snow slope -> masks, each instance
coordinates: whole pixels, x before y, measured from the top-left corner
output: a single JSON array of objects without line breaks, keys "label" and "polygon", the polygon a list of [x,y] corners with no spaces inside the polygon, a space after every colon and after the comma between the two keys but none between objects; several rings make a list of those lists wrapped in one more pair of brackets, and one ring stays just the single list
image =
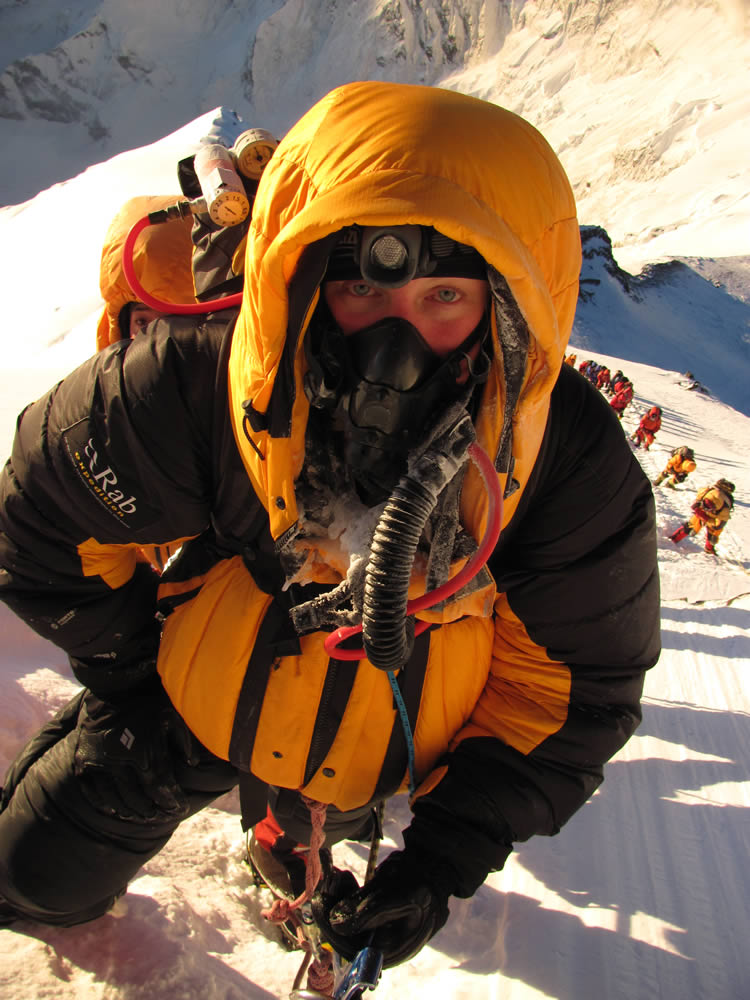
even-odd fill
[{"label": "snow slope", "polygon": [[[636,415],[656,401],[665,408],[665,424],[650,452],[638,454],[650,477],[659,471],[673,447],[689,440],[699,463],[690,488],[658,490],[659,552],[663,591],[661,661],[647,676],[642,727],[608,768],[605,783],[557,837],[520,844],[503,872],[492,875],[472,899],[452,901],[450,922],[410,965],[386,972],[375,994],[381,1000],[397,1000],[407,993],[458,1000],[602,1000],[745,1000],[750,979],[750,963],[744,938],[748,898],[750,694],[746,682],[750,658],[750,419],[720,401],[680,387],[678,373],[578,351],[624,369],[636,386],[635,408],[624,417],[624,431],[636,427]],[[300,954],[283,951],[259,913],[268,900],[254,887],[244,864],[237,798],[233,793],[182,825],[167,848],[144,868],[115,912],[89,925],[65,930],[27,924],[0,931],[0,995],[9,1000],[259,1000],[288,994],[300,963]],[[76,690],[62,655],[0,606],[3,649],[0,659],[0,767],[7,765],[20,744]],[[675,547],[665,536],[687,515],[694,487],[722,474],[737,482],[737,508],[723,535],[718,559],[705,554],[695,539]],[[397,798],[388,805],[385,847],[399,844],[400,831],[408,822],[407,803]],[[367,848],[348,844],[335,848],[336,862],[362,874]],[[3,391],[20,407],[29,395],[4,379]],[[28,373],[42,391],[43,377]]]}]

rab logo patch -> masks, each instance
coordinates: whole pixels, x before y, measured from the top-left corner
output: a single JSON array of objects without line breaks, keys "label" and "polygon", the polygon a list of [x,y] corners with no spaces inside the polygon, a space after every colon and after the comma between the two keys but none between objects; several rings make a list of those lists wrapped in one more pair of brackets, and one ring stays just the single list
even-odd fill
[{"label": "rab logo patch", "polygon": [[80,471],[97,496],[115,513],[121,517],[136,513],[137,508],[135,496],[126,497],[125,493],[118,487],[118,477],[110,466],[103,467],[103,463],[99,459],[98,451],[95,447],[93,438],[89,438],[83,449],[83,454],[77,453],[75,457]]},{"label": "rab logo patch", "polygon": [[155,512],[123,483],[123,474],[117,471],[104,455],[93,436],[86,436],[87,431],[86,424],[82,422],[66,432],[64,438],[68,455],[78,477],[104,509],[125,526],[136,529],[153,522]]}]

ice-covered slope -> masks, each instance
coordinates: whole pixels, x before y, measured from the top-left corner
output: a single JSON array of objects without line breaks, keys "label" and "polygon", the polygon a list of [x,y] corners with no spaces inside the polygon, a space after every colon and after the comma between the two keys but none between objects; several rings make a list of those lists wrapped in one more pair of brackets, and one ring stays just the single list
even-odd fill
[{"label": "ice-covered slope", "polygon": [[[677,373],[595,353],[592,357],[624,368],[637,387],[634,407],[624,417],[624,432],[632,432],[640,412],[656,401],[665,408],[664,426],[650,452],[637,454],[650,477],[660,470],[672,447],[687,441],[694,446],[699,464],[691,482],[674,492],[662,487],[656,494],[662,581],[662,657],[646,680],[643,725],[607,769],[605,783],[556,838],[521,843],[502,872],[493,874],[471,900],[452,900],[450,922],[412,962],[384,974],[372,1000],[402,1000],[407,995],[449,1000],[655,1000],[745,1000],[750,966],[742,930],[747,920],[750,787],[747,780],[750,636],[750,420],[715,399],[681,388]],[[206,1000],[268,1000],[288,996],[302,956],[282,950],[260,912],[269,899],[254,887],[244,864],[237,796],[230,794],[183,824],[165,850],[146,864],[115,911],[88,925],[64,930],[25,923],[0,932],[0,994],[6,1000]],[[23,741],[76,690],[61,652],[40,640],[0,605],[3,646],[0,656],[0,771]],[[695,539],[675,547],[666,536],[687,515],[694,488],[721,475],[737,480],[737,508],[723,535],[718,559],[705,554]],[[386,816],[384,852],[401,843],[400,832],[410,819],[405,800],[390,801]],[[335,848],[336,864],[363,874],[368,847],[346,843]],[[24,399],[14,384],[3,388],[18,407]],[[13,350],[9,331],[0,333],[4,350]],[[29,372],[41,392],[43,375]]]}]

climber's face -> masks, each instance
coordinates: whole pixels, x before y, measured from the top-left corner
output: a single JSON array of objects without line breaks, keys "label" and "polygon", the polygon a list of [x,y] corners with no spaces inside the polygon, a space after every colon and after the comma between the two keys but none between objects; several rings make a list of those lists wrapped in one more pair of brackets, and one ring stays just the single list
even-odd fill
[{"label": "climber's face", "polygon": [[130,304],[129,327],[129,334],[131,339],[139,333],[144,332],[150,323],[159,318],[164,314],[153,309],[140,302],[134,302]]},{"label": "climber's face", "polygon": [[406,225],[386,227],[354,227],[342,231],[329,257],[318,306],[309,327],[310,370],[306,386],[309,400],[331,413],[333,429],[342,442],[341,453],[360,498],[371,507],[387,498],[408,466],[408,454],[425,443],[453,404],[468,405],[475,387],[485,380],[490,366],[487,351],[491,319],[487,263],[474,248],[457,242],[426,226]]},{"label": "climber's face", "polygon": [[[346,336],[389,317],[398,317],[407,321],[417,329],[423,339],[439,358],[445,358],[468,337],[481,321],[488,304],[489,288],[487,281],[473,278],[443,277],[437,278],[415,278],[399,288],[377,287],[368,283],[364,279],[327,281],[323,289],[326,303],[341,330]],[[472,358],[476,356],[480,345],[474,344],[469,352]]]}]

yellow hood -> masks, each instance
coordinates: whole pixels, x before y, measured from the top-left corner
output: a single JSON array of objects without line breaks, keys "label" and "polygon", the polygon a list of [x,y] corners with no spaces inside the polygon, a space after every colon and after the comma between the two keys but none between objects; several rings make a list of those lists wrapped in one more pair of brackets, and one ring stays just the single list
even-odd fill
[{"label": "yellow hood", "polygon": [[[543,137],[523,119],[495,105],[443,89],[364,81],[337,88],[318,103],[288,132],[264,172],[255,202],[247,246],[245,291],[230,358],[230,400],[235,433],[252,485],[267,504],[272,533],[278,539],[298,518],[293,485],[304,460],[304,431],[309,411],[302,384],[306,366],[300,331],[292,328],[293,357],[283,356],[288,326],[290,284],[304,247],[348,225],[424,224],[476,249],[503,276],[530,332],[520,399],[514,410],[513,477],[524,487],[542,440],[551,391],[561,366],[576,307],[580,261],[580,239],[573,194],[562,167]],[[495,459],[502,433],[505,380],[495,317],[493,371],[486,385],[477,427],[479,443]],[[487,504],[474,469],[467,476],[461,507],[464,524],[478,538]],[[270,430],[263,427],[263,415],[271,416],[281,380],[286,380],[287,427],[272,420]],[[317,297],[313,283],[310,304],[294,322],[304,330]],[[504,522],[509,521],[522,489],[506,500]],[[245,402],[252,404],[253,421],[246,420]]]},{"label": "yellow hood", "polygon": [[[191,267],[192,245],[190,234],[192,222],[188,219],[148,227],[139,235],[134,248],[134,264],[136,275],[146,290],[158,298],[171,303],[195,302]],[[105,308],[97,328],[97,351],[121,339],[118,317],[122,307],[136,298],[125,277],[122,266],[122,251],[127,236],[133,225],[148,214],[165,208],[183,199],[180,195],[136,197],[125,203],[110,224],[102,251],[100,270],[100,290],[105,303]]]}]

